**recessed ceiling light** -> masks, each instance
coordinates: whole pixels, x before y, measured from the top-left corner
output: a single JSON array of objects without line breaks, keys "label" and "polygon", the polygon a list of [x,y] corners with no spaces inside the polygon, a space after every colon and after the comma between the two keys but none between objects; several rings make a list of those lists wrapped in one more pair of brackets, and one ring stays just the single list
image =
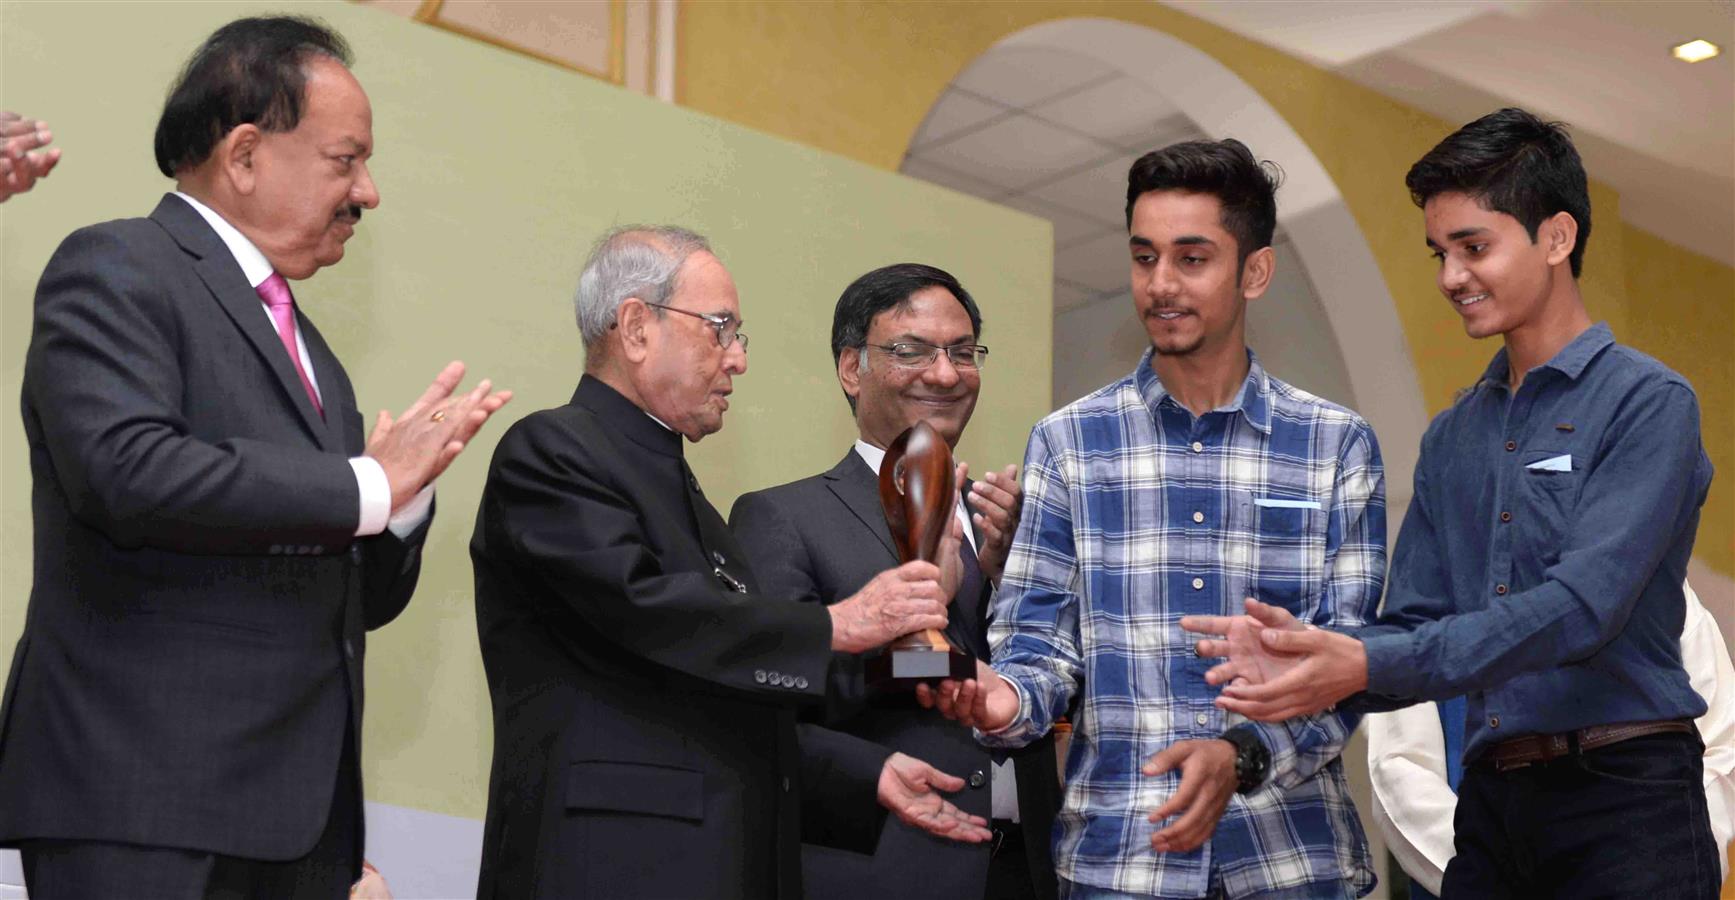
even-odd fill
[{"label": "recessed ceiling light", "polygon": [[1715,44],[1702,39],[1696,39],[1691,41],[1677,45],[1672,48],[1672,55],[1676,58],[1685,62],[1692,63],[1701,61],[1715,57],[1721,53],[1721,48]]}]

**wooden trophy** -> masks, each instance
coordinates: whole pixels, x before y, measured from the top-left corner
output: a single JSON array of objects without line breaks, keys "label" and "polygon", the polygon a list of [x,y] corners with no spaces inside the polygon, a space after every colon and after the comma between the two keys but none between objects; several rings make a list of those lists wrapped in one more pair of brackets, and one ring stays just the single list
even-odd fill
[{"label": "wooden trophy", "polygon": [[[937,563],[940,544],[953,518],[958,489],[950,447],[932,426],[923,420],[905,431],[888,446],[879,474],[879,493],[900,562],[919,560]],[[877,685],[907,686],[949,678],[961,680],[976,677],[975,658],[952,645],[940,630],[930,629],[908,634],[889,643],[879,655],[866,661],[867,680]]]}]

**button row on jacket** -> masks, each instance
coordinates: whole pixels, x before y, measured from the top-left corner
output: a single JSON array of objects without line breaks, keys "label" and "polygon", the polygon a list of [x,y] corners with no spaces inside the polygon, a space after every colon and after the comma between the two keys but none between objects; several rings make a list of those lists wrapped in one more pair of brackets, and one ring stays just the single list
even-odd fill
[{"label": "button row on jacket", "polygon": [[804,690],[810,685],[805,677],[779,673],[774,671],[755,670],[754,679],[756,683],[795,689]]},{"label": "button row on jacket", "polygon": [[309,546],[305,545],[298,546],[294,545],[272,545],[268,550],[269,555],[311,555],[324,553],[325,549],[322,545]]}]

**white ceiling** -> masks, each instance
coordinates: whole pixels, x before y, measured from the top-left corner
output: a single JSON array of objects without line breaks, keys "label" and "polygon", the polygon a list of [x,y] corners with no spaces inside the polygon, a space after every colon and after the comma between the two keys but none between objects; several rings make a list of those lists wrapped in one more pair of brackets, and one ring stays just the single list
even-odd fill
[{"label": "white ceiling", "polygon": [[1068,309],[1095,299],[1125,294],[1129,272],[1124,214],[1126,174],[1133,160],[1143,152],[1175,142],[1206,136],[1156,91],[1088,57],[1043,48],[1003,47],[990,50],[961,74],[937,102],[916,135],[901,172],[1049,219],[1055,227],[1055,308]]},{"label": "white ceiling", "polygon": [[[1517,105],[1570,124],[1591,175],[1621,192],[1621,217],[1673,242],[1735,265],[1735,1],[1717,0],[1561,2],[1557,0],[1503,0],[1475,3],[1444,3],[1437,0],[1160,0],[1168,5],[1328,69],[1399,101],[1459,124],[1504,105]],[[1723,46],[1723,56],[1687,65],[1669,56],[1672,45],[1702,37]]]},{"label": "white ceiling", "polygon": [[[1052,398],[1058,406],[1131,370],[1148,343],[1134,320],[1128,292],[1130,263],[1124,214],[1127,170],[1139,154],[1180,141],[1206,138],[1202,130],[1156,90],[1084,55],[1048,48],[1001,45],[977,59],[939,99],[915,137],[902,172],[1046,218],[1054,225],[1055,366]],[[1266,361],[1293,383],[1339,402],[1354,403],[1347,372],[1322,304],[1297,253],[1280,230],[1275,242],[1280,264],[1270,290],[1248,313],[1248,336]]]}]

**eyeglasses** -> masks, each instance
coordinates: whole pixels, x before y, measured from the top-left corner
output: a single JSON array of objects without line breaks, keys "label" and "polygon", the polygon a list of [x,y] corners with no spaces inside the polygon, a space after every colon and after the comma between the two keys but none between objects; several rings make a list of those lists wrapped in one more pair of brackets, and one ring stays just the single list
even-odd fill
[{"label": "eyeglasses", "polygon": [[685,310],[664,304],[645,302],[645,305],[702,319],[710,325],[715,332],[719,346],[726,350],[738,340],[744,353],[748,348],[749,336],[740,330],[740,322],[731,315],[702,313]]},{"label": "eyeglasses", "polygon": [[888,345],[867,345],[885,353],[896,367],[910,369],[923,369],[933,364],[943,351],[953,366],[959,368],[980,369],[984,364],[990,349],[980,344],[959,344],[946,347],[940,347],[920,342],[899,342]]}]

